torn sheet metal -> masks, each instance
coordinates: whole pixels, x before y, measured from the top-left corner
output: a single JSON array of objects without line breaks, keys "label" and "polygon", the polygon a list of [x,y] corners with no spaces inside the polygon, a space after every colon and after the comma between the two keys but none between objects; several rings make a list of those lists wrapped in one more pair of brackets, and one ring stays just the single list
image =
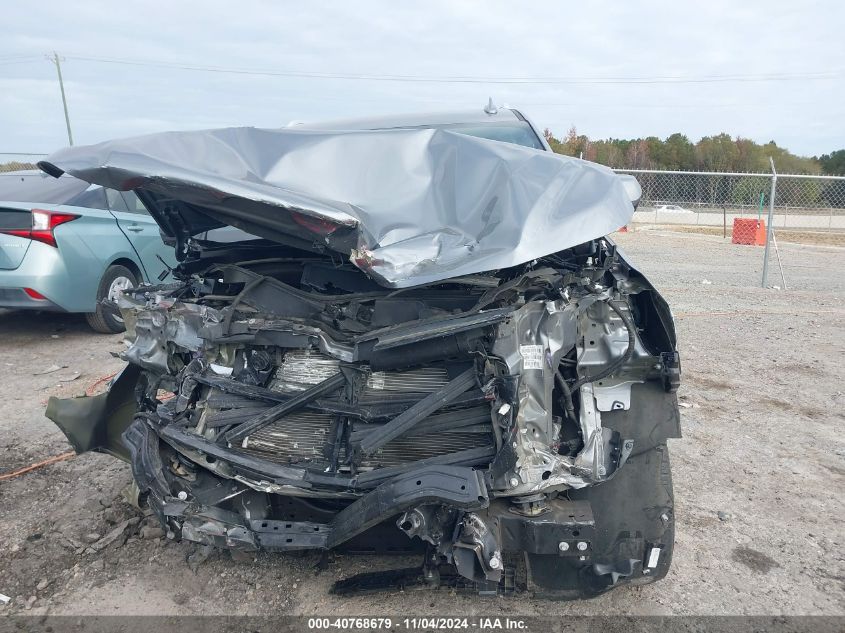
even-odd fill
[{"label": "torn sheet metal", "polygon": [[[497,328],[493,352],[507,364],[509,373],[520,376],[516,394],[518,405],[507,451],[512,452],[513,470],[508,472],[508,476],[516,475],[508,484],[507,494],[526,494],[556,487],[580,488],[609,479],[628,458],[634,443],[621,437],[601,424],[601,410],[611,410],[598,405],[605,403],[595,394],[593,382],[581,386],[579,422],[584,445],[576,457],[559,454],[557,444],[561,428],[553,418],[551,409],[554,375],[562,354],[583,339],[583,327],[579,333],[576,322],[585,320],[588,313],[606,297],[605,293],[581,298],[578,302],[557,301],[531,302],[515,311],[511,319]],[[625,396],[630,404],[630,383]],[[582,357],[584,347],[579,347]],[[622,356],[623,349],[616,354]]]},{"label": "torn sheet metal", "polygon": [[158,223],[180,243],[189,235],[229,224],[261,237],[314,250],[340,252],[385,287],[408,287],[516,265],[604,236],[630,221],[634,210],[626,186],[608,167],[533,149],[437,129],[326,132],[313,130],[234,128],[216,130],[162,133],[60,150],[38,165],[53,175],[65,171],[83,180],[121,190],[135,190],[146,201]]}]

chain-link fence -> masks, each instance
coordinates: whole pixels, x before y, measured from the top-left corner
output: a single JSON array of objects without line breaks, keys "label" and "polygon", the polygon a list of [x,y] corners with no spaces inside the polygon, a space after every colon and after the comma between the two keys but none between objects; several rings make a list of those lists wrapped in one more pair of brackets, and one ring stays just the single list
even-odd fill
[{"label": "chain-link fence", "polygon": [[33,153],[0,152],[0,173],[10,172],[23,170],[36,169],[35,164],[47,154]]},{"label": "chain-link fence", "polygon": [[[766,254],[773,245],[777,250],[777,239],[789,242],[845,246],[845,177],[835,176],[759,173],[738,173],[638,170],[616,170],[636,177],[644,191],[633,220],[634,224],[661,225],[675,230],[719,235],[737,244],[765,247]],[[768,259],[764,255],[762,284],[766,285],[766,271]]]},{"label": "chain-link fence", "polygon": [[644,193],[634,219],[635,223],[672,224],[724,228],[729,237],[736,218],[757,219],[766,223],[773,190],[774,194],[773,225],[778,230],[845,232],[845,177],[807,175],[777,174],[774,191],[772,185],[775,174],[661,171],[651,170],[616,170],[636,176]]}]

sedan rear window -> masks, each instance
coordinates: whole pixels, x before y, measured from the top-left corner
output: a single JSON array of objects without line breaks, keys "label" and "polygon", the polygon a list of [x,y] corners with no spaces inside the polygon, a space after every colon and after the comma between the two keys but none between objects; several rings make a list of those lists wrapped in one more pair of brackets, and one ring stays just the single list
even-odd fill
[{"label": "sedan rear window", "polygon": [[89,184],[75,178],[64,176],[57,179],[39,172],[23,173],[14,173],[0,174],[0,201],[49,204],[74,204],[70,201],[78,197],[89,188]]},{"label": "sedan rear window", "polygon": [[88,189],[68,199],[64,204],[94,209],[106,210],[109,208],[105,191],[102,187],[97,186],[93,186]]}]

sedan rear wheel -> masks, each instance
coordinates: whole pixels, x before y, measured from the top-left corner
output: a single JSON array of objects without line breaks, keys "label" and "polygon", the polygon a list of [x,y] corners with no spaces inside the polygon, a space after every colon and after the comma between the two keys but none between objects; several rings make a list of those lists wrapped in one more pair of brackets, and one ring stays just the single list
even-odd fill
[{"label": "sedan rear wheel", "polygon": [[86,314],[86,318],[90,326],[99,333],[118,333],[125,330],[125,326],[117,306],[117,300],[120,293],[137,285],[138,279],[132,271],[121,265],[113,265],[107,269],[100,282],[97,295],[97,304],[95,312]]}]

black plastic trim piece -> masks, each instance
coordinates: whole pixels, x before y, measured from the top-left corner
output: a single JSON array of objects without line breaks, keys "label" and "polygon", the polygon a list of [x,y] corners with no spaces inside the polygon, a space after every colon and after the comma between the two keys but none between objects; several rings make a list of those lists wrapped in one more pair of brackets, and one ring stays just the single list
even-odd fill
[{"label": "black plastic trim piece", "polygon": [[332,529],[327,541],[327,547],[333,548],[392,516],[412,507],[425,504],[441,504],[466,510],[480,509],[489,506],[489,497],[482,473],[471,468],[451,466],[428,466],[393,478],[339,512],[331,522]]}]

